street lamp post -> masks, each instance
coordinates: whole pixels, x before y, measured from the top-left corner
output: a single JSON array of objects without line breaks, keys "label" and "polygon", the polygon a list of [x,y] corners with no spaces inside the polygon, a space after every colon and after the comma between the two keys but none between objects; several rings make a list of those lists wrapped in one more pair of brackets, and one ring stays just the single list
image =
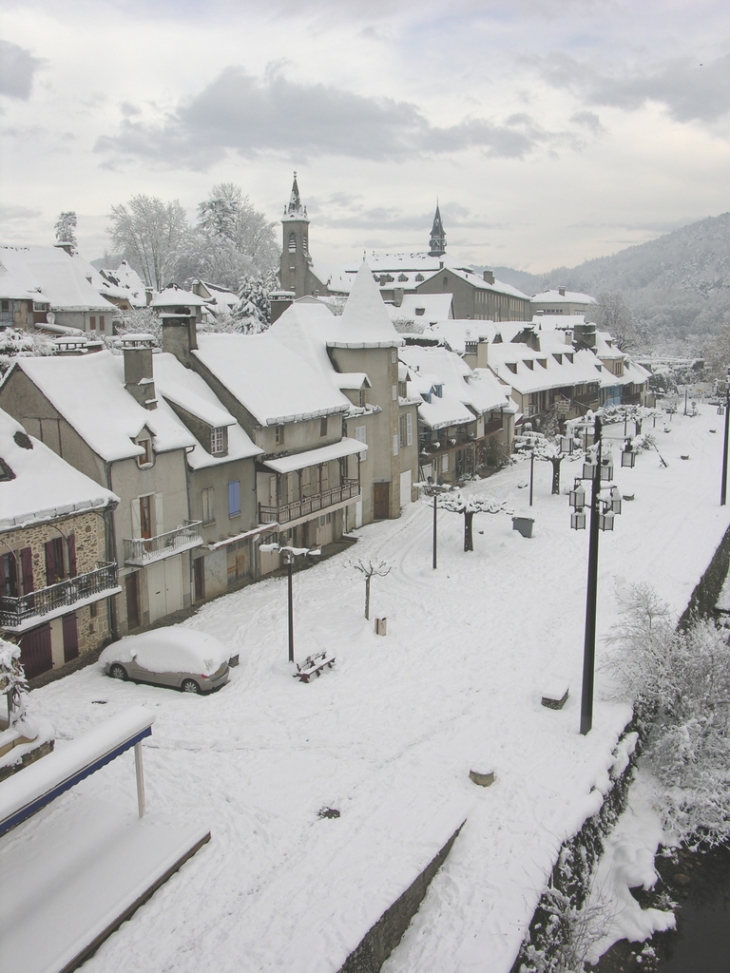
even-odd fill
[{"label": "street lamp post", "polygon": [[288,579],[288,590],[287,594],[288,610],[288,656],[289,662],[294,662],[294,629],[293,606],[293,566],[295,557],[301,555],[317,556],[321,554],[320,549],[297,548],[274,543],[260,546],[260,551],[278,551],[283,552],[286,558],[286,563]]},{"label": "street lamp post", "polygon": [[[584,464],[582,477],[578,477],[569,498],[574,511],[571,517],[571,525],[576,529],[586,529],[586,519],[583,509],[585,502],[585,491],[579,484],[580,480],[590,479],[591,483],[589,530],[589,545],[587,577],[580,730],[581,735],[589,733],[592,727],[595,660],[599,539],[599,530],[613,530],[614,515],[621,512],[622,500],[618,488],[610,484],[613,477],[613,464],[610,456],[604,456],[602,448],[601,421],[597,416],[595,422],[593,458]],[[602,496],[602,481],[608,481],[609,496]],[[633,451],[625,450],[633,461]]]},{"label": "street lamp post", "polygon": [[437,520],[438,498],[439,494],[450,491],[452,487],[443,485],[432,484],[428,487],[433,497],[433,526],[432,549],[432,569],[437,570]]}]

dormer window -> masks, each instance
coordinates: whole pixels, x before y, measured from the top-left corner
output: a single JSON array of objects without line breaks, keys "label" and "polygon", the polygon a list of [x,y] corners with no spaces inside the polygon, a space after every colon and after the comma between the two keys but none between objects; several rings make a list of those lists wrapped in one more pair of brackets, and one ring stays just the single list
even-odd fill
[{"label": "dormer window", "polygon": [[151,438],[146,437],[137,440],[137,445],[142,448],[142,453],[137,456],[137,463],[140,468],[150,468],[154,463],[154,455]]},{"label": "dormer window", "polygon": [[566,358],[568,362],[572,364],[573,362],[573,354],[571,353],[566,353]]},{"label": "dormer window", "polygon": [[508,368],[513,374],[517,374],[517,364],[515,363],[508,363],[510,362],[506,363]]},{"label": "dormer window", "polygon": [[433,390],[434,394],[438,397],[442,397],[443,391],[443,385],[441,384],[437,384],[433,386]]},{"label": "dormer window", "polygon": [[529,359],[525,361],[525,365],[529,368],[527,369],[533,370],[534,365],[533,361]]},{"label": "dormer window", "polygon": [[227,427],[215,427],[210,430],[210,453],[214,456],[223,456],[227,454]]},{"label": "dormer window", "polygon": [[420,282],[424,281],[424,277],[421,273],[417,273],[415,277],[415,281]]},{"label": "dormer window", "polygon": [[547,363],[546,359],[538,359],[538,363],[544,368],[547,368]]}]

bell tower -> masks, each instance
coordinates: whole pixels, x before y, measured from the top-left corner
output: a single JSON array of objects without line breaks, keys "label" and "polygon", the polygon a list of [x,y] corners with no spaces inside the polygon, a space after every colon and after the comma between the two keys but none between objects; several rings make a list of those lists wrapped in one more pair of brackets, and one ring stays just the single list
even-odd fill
[{"label": "bell tower", "polygon": [[296,172],[295,171],[289,203],[285,207],[282,219],[282,250],[280,266],[280,281],[282,290],[294,292],[297,298],[301,297],[309,293],[308,287],[309,269],[312,262],[309,252],[309,243],[308,239],[309,221],[306,208],[301,201]]},{"label": "bell tower", "polygon": [[444,256],[446,249],[446,237],[440,213],[438,202],[437,203],[433,223],[430,235],[430,244],[429,255],[437,257]]}]

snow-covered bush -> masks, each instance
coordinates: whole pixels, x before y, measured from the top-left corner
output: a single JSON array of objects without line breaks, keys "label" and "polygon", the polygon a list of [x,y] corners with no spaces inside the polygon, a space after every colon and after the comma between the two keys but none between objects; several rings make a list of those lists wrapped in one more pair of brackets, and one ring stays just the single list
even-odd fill
[{"label": "snow-covered bush", "polygon": [[49,355],[54,354],[56,350],[52,340],[42,334],[32,334],[13,328],[0,329],[0,376],[6,372],[16,357],[27,357]]},{"label": "snow-covered bush", "polygon": [[649,585],[634,585],[623,607],[621,623],[614,628],[608,642],[615,648],[608,666],[615,679],[618,694],[632,697],[646,743],[643,756],[661,787],[662,814],[667,835],[690,846],[718,844],[730,839],[730,651],[726,632],[709,619],[694,619],[685,628],[677,628],[667,606],[660,601]]}]

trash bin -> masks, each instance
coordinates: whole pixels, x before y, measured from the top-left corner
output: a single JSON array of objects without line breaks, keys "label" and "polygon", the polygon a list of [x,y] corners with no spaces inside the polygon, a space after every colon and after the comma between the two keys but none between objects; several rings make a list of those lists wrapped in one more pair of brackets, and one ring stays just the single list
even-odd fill
[{"label": "trash bin", "polygon": [[513,530],[519,531],[522,536],[526,538],[531,538],[534,521],[534,518],[519,516],[512,517]]}]

